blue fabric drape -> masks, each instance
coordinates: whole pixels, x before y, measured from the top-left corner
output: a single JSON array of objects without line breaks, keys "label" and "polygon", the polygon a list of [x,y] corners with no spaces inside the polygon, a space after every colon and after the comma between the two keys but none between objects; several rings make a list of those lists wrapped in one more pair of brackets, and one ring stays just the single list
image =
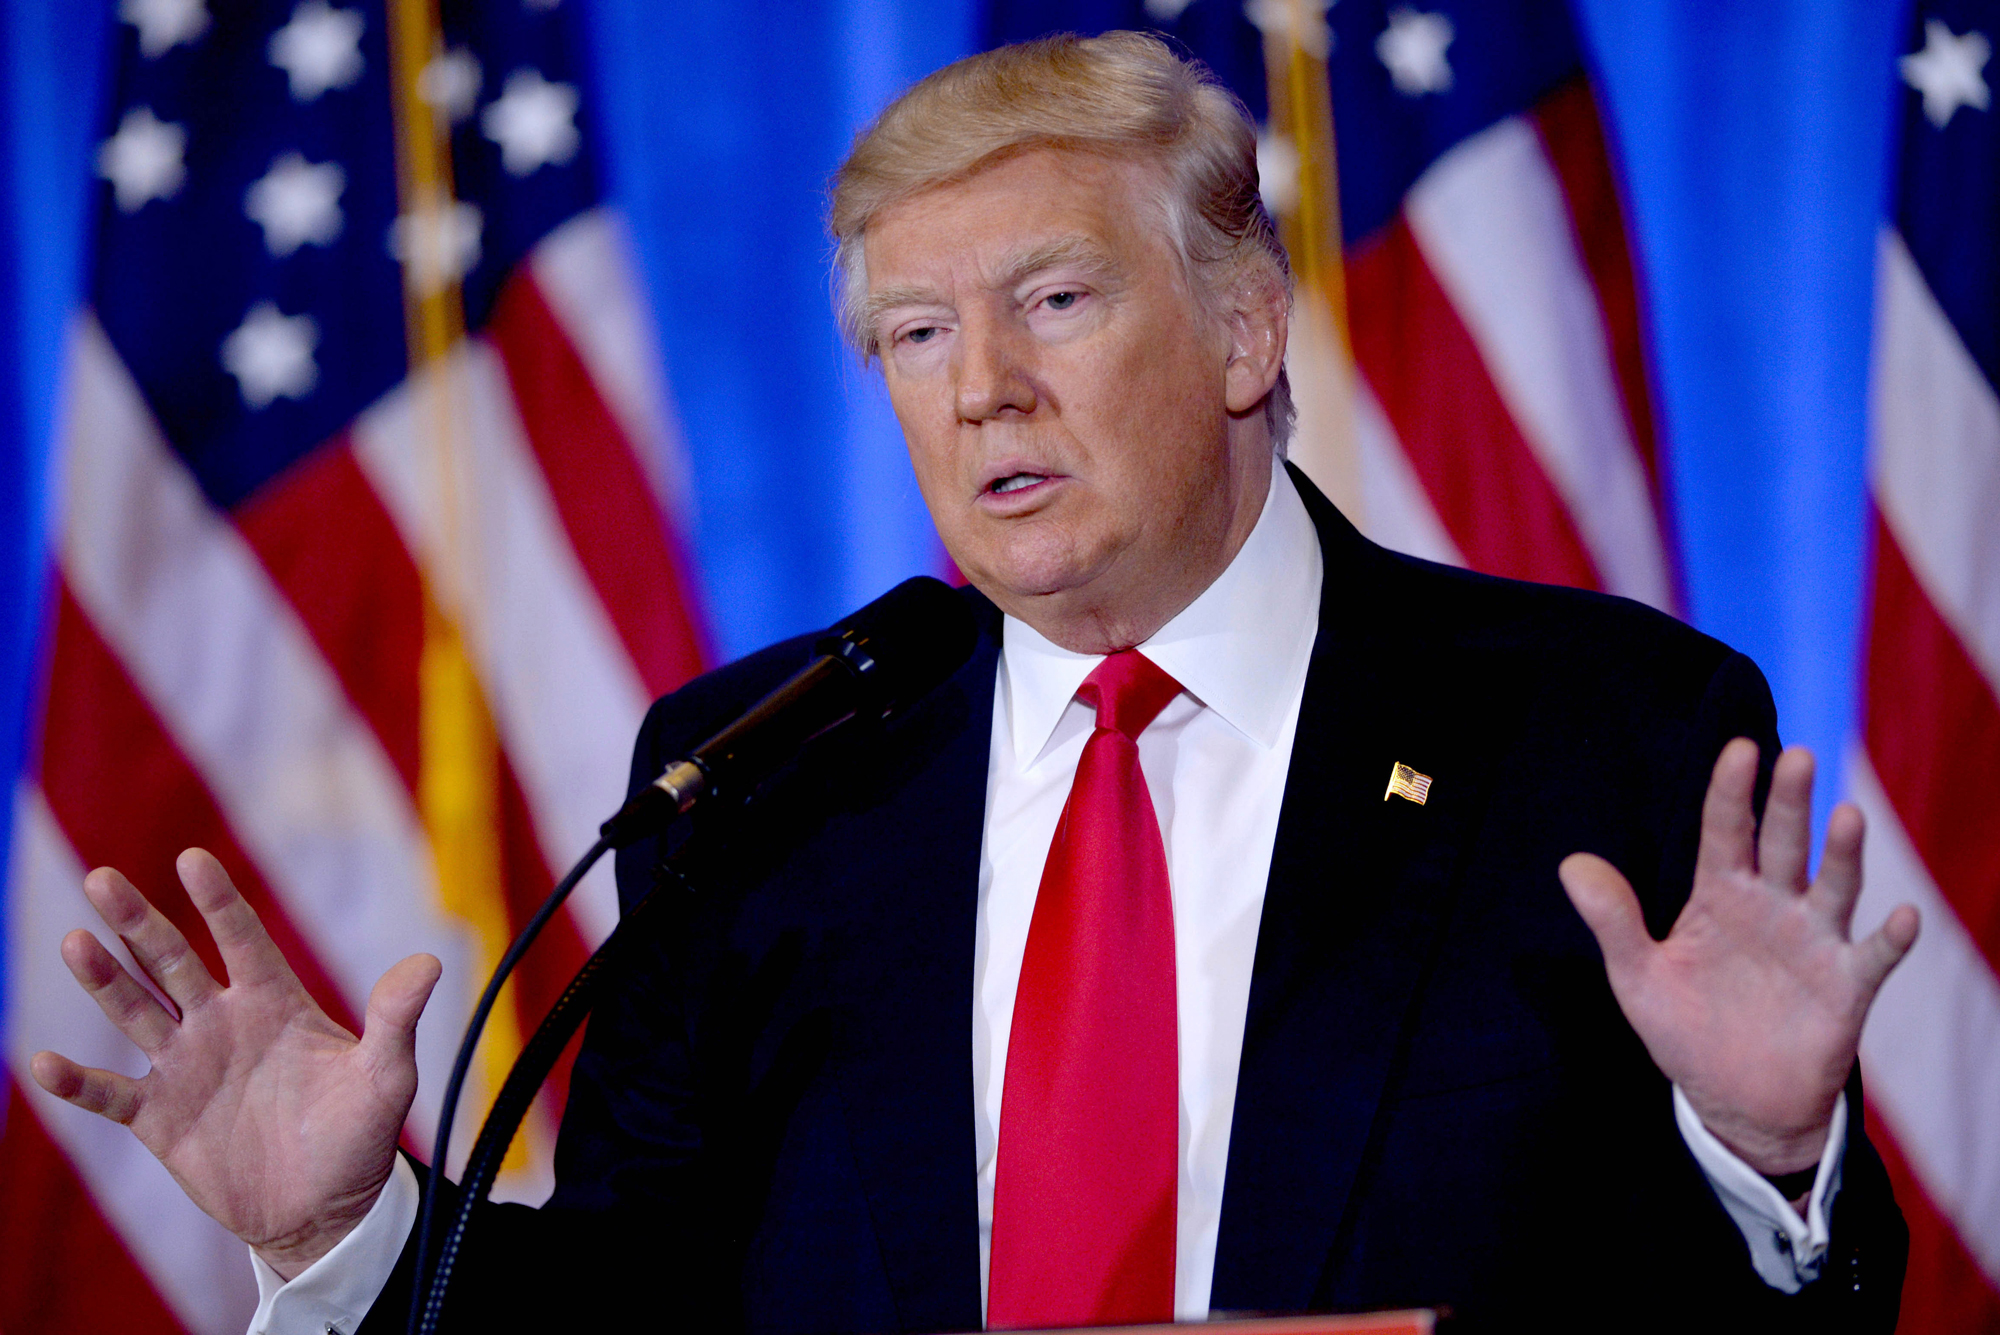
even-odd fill
[{"label": "blue fabric drape", "polygon": [[[1894,59],[1904,45],[1904,8],[1851,0],[1777,0],[1749,7],[1719,0],[1574,0],[1625,169],[1650,308],[1692,620],[1757,658],[1772,679],[1787,736],[1821,751],[1821,821],[1852,720],[1862,569],[1866,380],[1874,240],[1888,177]],[[631,222],[691,470],[694,520],[689,539],[718,649],[729,656],[831,619],[910,572],[938,569],[940,557],[878,380],[839,344],[830,314],[823,186],[854,133],[899,86],[970,50],[988,25],[975,0],[861,0],[725,6],[684,0],[591,0],[597,116],[611,192]],[[25,746],[64,326],[80,292],[109,0],[9,0],[0,14],[0,773],[15,774]]]}]

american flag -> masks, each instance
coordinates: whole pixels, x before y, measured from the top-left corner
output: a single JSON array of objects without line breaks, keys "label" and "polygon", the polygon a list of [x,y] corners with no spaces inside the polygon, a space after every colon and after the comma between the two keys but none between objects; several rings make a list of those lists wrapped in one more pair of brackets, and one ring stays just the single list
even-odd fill
[{"label": "american flag", "polygon": [[1370,537],[1402,551],[1503,575],[1608,590],[1672,611],[1680,605],[1641,312],[1616,175],[1567,5],[1556,0],[1412,5],[1395,0],[1098,0],[1007,0],[994,6],[996,40],[1070,28],[1148,27],[1168,33],[1212,67],[1266,127],[1259,160],[1266,201],[1277,215],[1300,282],[1288,368],[1301,417],[1290,455]]},{"label": "american flag", "polygon": [[1913,954],[1883,988],[1862,1041],[1871,1133],[1885,1150],[1913,1239],[1901,1330],[1917,1332],[2000,1331],[2000,395],[2000,142],[1991,95],[1993,42],[2000,37],[2000,4],[1926,0],[1915,6],[1902,76],[1899,179],[1879,238],[1870,456],[1872,547],[1860,745],[1848,776],[1851,794],[1868,815],[1865,879],[1855,930],[1872,930],[1898,902],[1918,904],[1924,924]]},{"label": "american flag", "polygon": [[[60,965],[57,941],[94,918],[79,890],[85,869],[107,863],[127,872],[220,968],[171,867],[180,848],[200,844],[220,856],[328,1012],[353,1029],[374,979],[397,957],[429,949],[447,968],[419,1041],[424,1081],[407,1139],[423,1152],[458,1028],[510,933],[621,800],[629,747],[649,701],[699,670],[703,635],[674,533],[684,490],[649,331],[617,218],[605,209],[579,77],[575,6],[466,0],[120,0],[116,71],[102,135],[90,299],[71,336],[55,554],[33,754],[15,796],[8,894],[7,1103],[0,1162],[0,1327],[13,1335],[64,1329],[240,1332],[255,1302],[245,1250],[194,1208],[130,1133],[52,1101],[25,1079],[29,1055],[46,1046],[112,1069],[144,1069]],[[582,889],[488,1038],[487,1086],[617,911],[607,866]],[[555,1090],[508,1179],[517,1195],[543,1187]]]},{"label": "american flag", "polygon": [[[1371,537],[1399,550],[1515,577],[1598,588],[1680,611],[1664,438],[1651,405],[1643,285],[1628,238],[1618,174],[1566,4],[1558,0],[1145,0],[1006,0],[991,36],[1008,40],[1066,28],[1156,27],[1211,64],[1266,126],[1262,176],[1301,279],[1289,368],[1302,416],[1292,455]],[[1868,817],[1867,882],[1854,931],[1869,932],[1900,902],[1918,903],[1925,921],[1917,948],[1883,990],[1863,1042],[1872,1138],[1888,1160],[1913,1237],[1902,1330],[2000,1332],[2000,748],[2000,152],[1988,67],[2000,11],[1990,0],[1923,0],[1902,62],[1903,158],[1893,217],[1881,232],[1873,395],[1873,551],[1862,739],[1848,786]]]}]

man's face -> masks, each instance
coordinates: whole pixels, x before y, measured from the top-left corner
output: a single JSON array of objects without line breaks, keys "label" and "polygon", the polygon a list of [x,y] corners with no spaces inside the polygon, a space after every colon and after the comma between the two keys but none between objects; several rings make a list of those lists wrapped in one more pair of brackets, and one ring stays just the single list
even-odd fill
[{"label": "man's face", "polygon": [[1196,298],[1164,227],[1147,166],[1088,154],[1039,149],[1003,161],[960,183],[934,189],[882,211],[864,234],[870,322],[923,495],[944,541],[965,576],[1006,609],[1070,648],[1099,653],[1142,640],[1199,594],[1231,559],[1260,512],[1269,479],[1270,447],[1258,405],[1274,380],[1284,341],[1283,308],[1250,317],[1211,314]]}]

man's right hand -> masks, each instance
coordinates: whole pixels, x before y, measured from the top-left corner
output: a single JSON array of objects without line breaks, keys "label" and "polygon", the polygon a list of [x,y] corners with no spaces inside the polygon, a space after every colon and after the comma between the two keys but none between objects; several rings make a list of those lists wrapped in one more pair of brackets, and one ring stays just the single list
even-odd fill
[{"label": "man's right hand", "polygon": [[61,944],[65,965],[110,1019],[149,1059],[152,1068],[140,1079],[83,1066],[50,1051],[37,1053],[30,1064],[35,1081],[56,1097],[130,1127],[196,1203],[289,1280],[326,1253],[365,1217],[393,1167],[397,1140],[418,1085],[413,1043],[416,1022],[442,970],[435,956],[415,955],[395,964],[374,986],[360,1039],[329,1018],[313,1001],[215,857],[192,848],[176,860],[179,876],[214,937],[231,981],[220,986],[180,932],[116,870],[97,868],[83,882],[89,901],[180,1015],[164,1007],[88,931],[72,931]]}]

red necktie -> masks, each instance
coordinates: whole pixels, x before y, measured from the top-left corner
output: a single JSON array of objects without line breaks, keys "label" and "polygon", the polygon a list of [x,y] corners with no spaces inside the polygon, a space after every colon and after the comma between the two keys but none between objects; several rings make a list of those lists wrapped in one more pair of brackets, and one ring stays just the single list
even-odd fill
[{"label": "red necktie", "polygon": [[1106,657],[1076,693],[1098,711],[1048,856],[1030,926],[1010,1032],[999,1136],[989,1279],[988,1326],[1018,1328],[1163,1322],[1173,1320],[1178,1160],[1178,1057],[1172,904],[1159,822],[1140,766],[1136,738],[1183,688],[1135,650]]}]

